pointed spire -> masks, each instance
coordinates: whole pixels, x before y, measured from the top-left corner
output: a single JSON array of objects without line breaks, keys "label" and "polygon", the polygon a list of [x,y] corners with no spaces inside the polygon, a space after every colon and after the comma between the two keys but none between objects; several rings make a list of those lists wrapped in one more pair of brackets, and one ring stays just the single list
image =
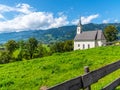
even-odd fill
[{"label": "pointed spire", "polygon": [[81,20],[81,16],[77,27],[77,34],[81,34],[82,32],[82,27]]},{"label": "pointed spire", "polygon": [[78,27],[81,27],[82,26],[81,21],[81,16],[78,24]]},{"label": "pointed spire", "polygon": [[82,32],[82,27],[81,20],[81,16],[77,27],[77,34],[81,34]]}]

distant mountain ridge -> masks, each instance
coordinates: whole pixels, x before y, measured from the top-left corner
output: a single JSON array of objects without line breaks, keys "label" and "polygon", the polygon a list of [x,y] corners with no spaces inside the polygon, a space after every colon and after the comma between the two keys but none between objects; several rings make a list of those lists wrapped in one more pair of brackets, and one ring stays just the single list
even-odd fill
[{"label": "distant mountain ridge", "polygon": [[[26,40],[31,37],[34,37],[38,40],[43,43],[53,43],[59,41],[71,40],[74,39],[74,38],[76,34],[76,27],[78,26],[74,25],[70,25],[72,26],[65,26],[57,28],[54,28],[46,30],[36,30],[24,31],[18,32],[2,33],[0,35],[0,43],[4,43],[7,42],[7,41],[12,39],[17,41],[20,40]],[[103,24],[97,24],[89,23],[91,24],[87,24],[83,25],[83,31],[94,30],[99,30],[97,29],[102,30],[107,26],[110,25],[115,25],[120,32],[120,23]]]}]

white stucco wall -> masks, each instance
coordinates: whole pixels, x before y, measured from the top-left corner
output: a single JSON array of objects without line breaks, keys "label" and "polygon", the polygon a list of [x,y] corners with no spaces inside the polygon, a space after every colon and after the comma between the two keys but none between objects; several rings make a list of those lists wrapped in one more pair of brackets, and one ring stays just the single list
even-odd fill
[{"label": "white stucco wall", "polygon": [[[106,40],[98,40],[97,42],[96,40],[97,45],[96,43],[95,45],[95,41],[74,41],[74,50],[79,50],[80,49],[81,50],[91,48],[97,47],[94,45],[101,46],[105,46]],[[84,49],[83,47],[84,44]],[[88,47],[88,45],[89,45],[89,46]]]},{"label": "white stucco wall", "polygon": [[98,40],[100,41],[96,41],[98,42],[98,46],[105,46],[106,40]]},{"label": "white stucco wall", "polygon": [[[94,48],[95,46],[95,41],[74,41],[74,50],[76,50],[80,49],[81,50],[90,48]],[[83,47],[84,44],[84,49]],[[89,46],[88,47],[88,45],[89,45]]]}]

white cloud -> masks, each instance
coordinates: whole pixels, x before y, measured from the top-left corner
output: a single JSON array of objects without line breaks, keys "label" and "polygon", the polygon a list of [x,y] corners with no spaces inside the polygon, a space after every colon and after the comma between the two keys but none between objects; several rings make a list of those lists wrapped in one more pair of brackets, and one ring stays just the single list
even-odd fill
[{"label": "white cloud", "polygon": [[64,12],[58,12],[59,17],[60,16],[64,15]]},{"label": "white cloud", "polygon": [[113,21],[116,23],[118,23],[118,20],[116,19]]},{"label": "white cloud", "polygon": [[93,19],[95,19],[99,17],[99,14],[94,14],[96,15],[91,15],[86,17],[82,16],[81,18],[82,24],[86,24],[90,23]]},{"label": "white cloud", "polygon": [[12,11],[13,9],[14,8],[4,5],[0,4],[0,13]]},{"label": "white cloud", "polygon": [[31,10],[29,9],[33,8],[29,5],[27,4],[19,4],[15,6],[18,7],[14,9],[19,12],[21,12],[27,14],[31,13]]},{"label": "white cloud", "polygon": [[[86,17],[84,16],[81,17],[81,22],[82,24],[86,24],[90,23],[93,19],[95,19],[99,17],[99,14],[94,14],[96,15],[91,15]],[[76,19],[71,22],[71,23],[76,25],[76,23],[77,25],[80,19]]]},{"label": "white cloud", "polygon": [[51,22],[49,23],[51,23],[49,27],[49,28],[53,28],[63,26],[69,24],[69,22],[67,20],[67,16],[62,15],[62,16],[59,17],[54,19],[51,19]]},{"label": "white cloud", "polygon": [[80,19],[76,19],[72,21],[71,24],[76,25],[77,25]]},{"label": "white cloud", "polygon": [[0,15],[0,19],[4,19],[4,17],[1,13]]},{"label": "white cloud", "polygon": [[[7,12],[11,13],[12,10],[12,13],[18,12],[20,13],[14,16],[17,16],[9,20],[1,21],[0,22],[0,32],[12,32],[16,31],[15,32],[27,30],[35,30],[44,29],[55,28],[69,24],[69,22],[67,20],[67,16],[63,15],[63,13],[59,13],[58,17],[54,17],[53,13],[45,12],[40,12],[32,11],[31,9],[32,7],[27,4],[19,4],[14,7],[11,7],[3,5],[0,5],[0,9],[1,11],[0,13],[5,13],[4,14]],[[0,18],[4,18],[5,17],[1,15],[3,14],[0,14]],[[4,11],[3,9],[4,7]]]},{"label": "white cloud", "polygon": [[26,14],[31,13],[31,11],[32,7],[30,5],[26,4],[22,3],[24,4],[17,4],[16,6],[12,7],[5,5],[0,4],[0,13],[11,12],[11,11],[25,13]]},{"label": "white cloud", "polygon": [[105,20],[103,20],[103,23],[107,24],[108,22],[109,24],[109,19]]}]

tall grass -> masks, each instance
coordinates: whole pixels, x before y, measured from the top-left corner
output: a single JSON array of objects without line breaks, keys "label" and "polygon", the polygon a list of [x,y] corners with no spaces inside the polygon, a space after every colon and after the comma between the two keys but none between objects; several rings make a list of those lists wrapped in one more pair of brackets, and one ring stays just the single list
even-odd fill
[{"label": "tall grass", "polygon": [[[68,80],[78,76],[84,74],[84,69],[83,71],[84,66],[89,66],[91,70],[94,70],[101,67],[113,62],[114,62],[120,59],[120,46],[106,46],[108,47],[103,47],[95,48],[87,50],[80,50],[71,52],[61,53],[57,53],[51,56],[46,57],[42,58],[37,58],[33,60],[16,62],[7,64],[0,64],[0,90],[38,90],[41,86],[45,86],[44,85],[49,87],[60,83],[66,80]],[[99,80],[97,84],[92,85],[92,89],[94,90],[98,90],[107,84],[111,81],[120,76],[120,71],[117,71],[112,74],[111,74],[100,80]],[[120,88],[116,89],[119,90],[120,90]]]}]

